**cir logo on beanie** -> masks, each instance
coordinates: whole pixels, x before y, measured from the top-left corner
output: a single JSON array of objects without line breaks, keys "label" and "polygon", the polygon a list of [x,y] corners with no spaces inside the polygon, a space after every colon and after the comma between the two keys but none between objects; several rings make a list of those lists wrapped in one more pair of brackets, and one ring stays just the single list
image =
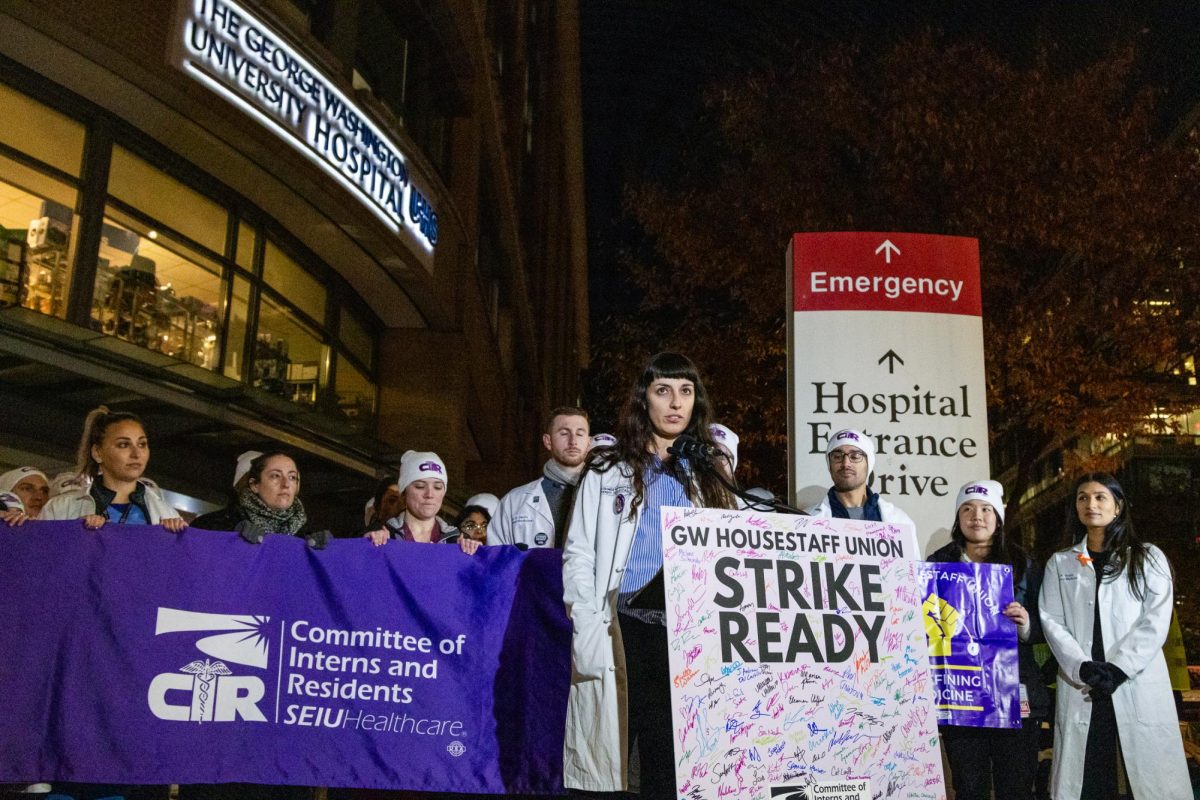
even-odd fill
[{"label": "cir logo on beanie", "polygon": [[999,482],[992,480],[971,481],[962,486],[958,493],[956,501],[956,513],[967,502],[974,500],[982,501],[992,506],[998,519],[1003,523],[1004,517],[1003,487]]},{"label": "cir logo on beanie", "polygon": [[714,442],[728,450],[730,457],[732,469],[736,469],[738,458],[738,446],[741,438],[733,431],[725,425],[718,423],[713,423],[709,425],[709,433],[713,438]]},{"label": "cir logo on beanie", "polygon": [[434,480],[440,480],[448,484],[445,465],[441,458],[434,452],[422,452],[409,450],[402,455],[398,483],[398,487],[402,493],[414,481],[423,479]]},{"label": "cir logo on beanie", "polygon": [[865,453],[868,465],[868,475],[874,472],[876,459],[875,447],[872,439],[860,431],[852,429],[843,429],[833,434],[828,441],[826,449],[826,459],[837,447],[848,446],[853,447]]}]

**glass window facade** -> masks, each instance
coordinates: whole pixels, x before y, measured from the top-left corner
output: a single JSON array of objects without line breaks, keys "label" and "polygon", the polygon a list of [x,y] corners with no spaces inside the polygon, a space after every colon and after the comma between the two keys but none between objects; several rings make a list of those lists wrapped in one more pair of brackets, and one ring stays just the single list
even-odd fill
[{"label": "glass window facade", "polygon": [[[67,303],[86,304],[69,318],[86,319],[93,329],[286,399],[342,416],[365,432],[373,423],[377,389],[374,379],[376,328],[361,302],[334,274],[282,234],[265,233],[278,227],[240,199],[216,197],[225,190],[199,191],[191,185],[192,167],[150,146],[127,144],[116,119],[106,187],[89,188],[101,202],[84,203],[79,178],[83,165],[89,131],[85,125],[15,89],[0,84],[0,106],[5,109],[6,124],[0,127],[0,307],[19,305],[47,315],[68,317]],[[78,253],[79,230],[101,230],[98,244],[89,254]],[[90,292],[68,291],[75,271],[86,276]],[[96,208],[90,222],[79,215],[87,208]]]}]

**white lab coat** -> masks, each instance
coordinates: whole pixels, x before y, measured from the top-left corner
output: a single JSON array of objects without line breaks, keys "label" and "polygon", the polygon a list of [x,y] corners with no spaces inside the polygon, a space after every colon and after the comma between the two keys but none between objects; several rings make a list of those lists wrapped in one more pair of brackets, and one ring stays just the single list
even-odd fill
[{"label": "white lab coat", "polygon": [[[1126,769],[1135,797],[1157,800],[1191,800],[1192,795],[1166,662],[1162,650],[1171,620],[1173,591],[1169,567],[1162,551],[1151,545],[1146,559],[1144,599],[1138,600],[1132,593],[1125,573],[1101,584],[1099,593],[1100,615],[1106,660],[1120,668],[1128,677],[1112,697]],[[1085,539],[1070,549],[1058,552],[1047,563],[1039,606],[1044,635],[1059,664],[1051,795],[1056,800],[1080,800],[1091,707],[1079,675],[1080,666],[1091,659],[1096,579],[1094,566],[1079,559],[1087,555]]]},{"label": "white lab coat", "polygon": [[[908,514],[881,496],[879,502],[881,521],[890,524],[905,524],[904,532],[905,542],[905,552],[912,554],[912,558],[919,560],[923,557],[917,543],[915,524]],[[805,511],[810,516],[821,518],[833,518],[828,493],[819,502]]]},{"label": "white lab coat", "polygon": [[598,792],[625,791],[628,785],[629,749],[627,717],[627,682],[623,645],[616,610],[618,592],[638,524],[641,509],[630,518],[630,506],[633,498],[632,469],[621,463],[603,472],[585,471],[577,490],[563,555],[564,601],[573,624],[572,671],[564,746],[564,785],[568,788]]},{"label": "white lab coat", "polygon": [[488,528],[488,544],[524,544],[530,547],[555,547],[555,527],[551,509],[542,487],[543,477],[535,480],[511,490],[501,500]]},{"label": "white lab coat", "polygon": [[[50,499],[39,514],[38,520],[72,520],[96,514],[96,502],[87,487],[72,487],[67,491]],[[142,484],[145,488],[144,500],[149,516],[149,523],[157,525],[164,519],[179,518],[180,514],[147,484]]]}]

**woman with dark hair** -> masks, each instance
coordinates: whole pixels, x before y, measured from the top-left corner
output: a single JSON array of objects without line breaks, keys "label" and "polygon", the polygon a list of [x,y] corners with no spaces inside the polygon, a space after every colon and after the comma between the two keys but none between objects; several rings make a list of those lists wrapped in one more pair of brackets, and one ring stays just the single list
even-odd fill
[{"label": "woman with dark hair", "polygon": [[487,537],[488,526],[493,516],[484,505],[467,503],[455,519],[454,526],[463,537],[485,544]]},{"label": "woman with dark hair", "polygon": [[1103,800],[1117,797],[1117,759],[1122,756],[1133,796],[1139,800],[1190,800],[1192,795],[1163,647],[1173,608],[1173,573],[1164,553],[1135,534],[1124,490],[1112,475],[1091,472],[1075,483],[1074,512],[1067,519],[1067,547],[1048,561],[1039,606],[1046,639],[1059,665],[1051,794],[1057,800]]},{"label": "woman with dark hair", "polygon": [[166,503],[142,476],[148,466],[150,450],[145,430],[140,418],[129,412],[111,412],[102,405],[88,414],[78,450],[77,473],[90,479],[90,486],[79,485],[50,499],[43,508],[39,520],[82,519],[86,528],[94,530],[108,523],[161,525],[169,531],[179,532],[188,526],[176,510]]},{"label": "woman with dark hair", "polygon": [[564,783],[568,788],[599,792],[626,791],[632,742],[638,747],[642,799],[676,797],[667,635],[662,599],[654,596],[662,565],[660,509],[665,506],[733,508],[735,503],[713,470],[696,470],[667,451],[683,433],[711,446],[709,397],[693,363],[682,355],[664,352],[651,358],[633,384],[616,429],[617,443],[593,450],[578,487],[564,550],[564,591],[567,611],[573,623],[572,672],[564,753]]},{"label": "woman with dark hair", "polygon": [[369,514],[364,528],[363,533],[381,528],[386,521],[400,515],[404,510],[404,504],[403,495],[397,484],[398,476],[395,472],[382,477],[377,484],[369,506]]},{"label": "woman with dark hair", "polygon": [[263,534],[304,535],[308,533],[308,520],[303,504],[299,497],[300,475],[295,460],[289,453],[280,450],[256,455],[250,462],[248,468],[237,480],[234,486],[234,496],[225,508],[198,517],[192,523],[195,528],[216,531],[240,531],[244,537],[258,542]]},{"label": "woman with dark hair", "polygon": [[992,795],[993,781],[996,798],[1029,798],[1033,793],[1038,757],[1040,724],[1049,712],[1049,694],[1040,677],[1032,646],[1042,638],[1037,606],[1043,571],[1027,557],[1018,544],[1005,537],[1003,487],[997,481],[983,480],[966,483],[958,492],[956,517],[951,530],[951,542],[931,555],[928,561],[946,563],[965,562],[1004,564],[1012,566],[1014,600],[1000,612],[1017,626],[1020,687],[1029,710],[1020,730],[944,725],[939,728],[951,768],[955,795],[958,800],[988,800]]}]

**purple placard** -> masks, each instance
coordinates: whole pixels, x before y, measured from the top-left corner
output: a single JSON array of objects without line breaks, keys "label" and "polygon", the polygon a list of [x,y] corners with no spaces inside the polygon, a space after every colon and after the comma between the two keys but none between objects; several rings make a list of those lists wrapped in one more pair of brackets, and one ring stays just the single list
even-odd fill
[{"label": "purple placard", "polygon": [[1012,567],[1002,564],[978,563],[928,563],[919,565],[923,582],[922,607],[929,650],[930,671],[934,679],[939,724],[1012,729],[1021,726],[1016,625],[1001,613],[1013,599]]},{"label": "purple placard", "polygon": [[246,544],[236,534],[189,529],[179,536],[151,526],[108,526],[98,533],[86,533],[79,522],[31,522],[17,529],[0,525],[4,556],[0,568],[0,782],[39,780],[129,784],[241,782],[481,793],[561,793],[563,732],[569,679],[570,628],[562,605],[561,558],[555,550],[486,547],[470,557],[456,547],[391,542],[377,549],[364,539],[336,540],[318,552],[297,538],[269,535],[261,546]]}]

